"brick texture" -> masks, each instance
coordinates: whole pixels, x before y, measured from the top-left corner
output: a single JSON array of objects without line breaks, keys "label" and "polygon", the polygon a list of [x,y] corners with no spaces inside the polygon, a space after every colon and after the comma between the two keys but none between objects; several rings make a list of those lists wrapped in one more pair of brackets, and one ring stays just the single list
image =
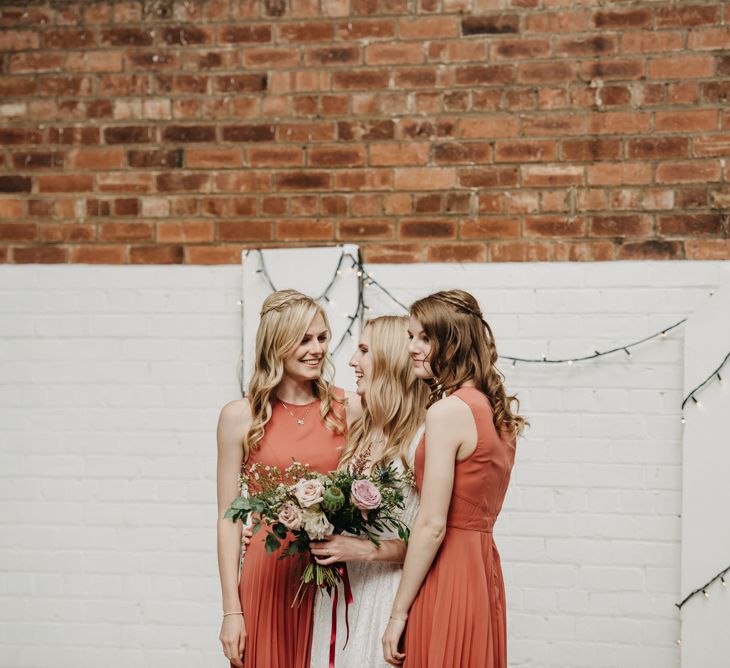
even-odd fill
[{"label": "brick texture", "polygon": [[723,0],[608,2],[601,0],[354,0],[347,2],[180,0],[57,3],[46,0],[34,4],[2,2],[0,19],[0,262],[232,263],[245,245],[277,246],[357,242],[369,262],[602,260],[674,258],[729,259],[728,158],[730,154],[730,11]]}]

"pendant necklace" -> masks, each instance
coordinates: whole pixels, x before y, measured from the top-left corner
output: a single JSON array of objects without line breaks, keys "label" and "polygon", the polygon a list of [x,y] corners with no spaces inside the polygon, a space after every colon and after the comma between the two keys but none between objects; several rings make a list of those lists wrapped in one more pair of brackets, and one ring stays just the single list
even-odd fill
[{"label": "pendant necklace", "polygon": [[314,402],[310,403],[307,407],[304,413],[301,417],[297,418],[297,416],[292,412],[287,404],[280,399],[278,399],[287,412],[296,420],[297,425],[302,426],[305,424],[305,419],[311,408]]}]

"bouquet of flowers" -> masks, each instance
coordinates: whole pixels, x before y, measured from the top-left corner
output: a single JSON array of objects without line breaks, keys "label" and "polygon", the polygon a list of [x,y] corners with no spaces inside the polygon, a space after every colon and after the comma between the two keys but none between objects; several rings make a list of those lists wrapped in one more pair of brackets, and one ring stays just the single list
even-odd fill
[{"label": "bouquet of flowers", "polygon": [[312,472],[307,466],[294,462],[282,472],[277,467],[254,464],[245,469],[240,479],[243,495],[233,501],[225,516],[235,521],[240,520],[247,522],[253,514],[252,532],[256,533],[264,526],[268,532],[265,541],[266,553],[283,552],[279,558],[297,557],[306,561],[302,571],[300,587],[295,597],[295,602],[305,586],[319,586],[330,592],[343,578],[343,569],[333,565],[325,566],[318,564],[309,553],[309,543],[333,534],[347,533],[365,537],[379,547],[378,531],[395,530],[401,539],[408,541],[409,529],[399,518],[398,510],[403,510],[406,488],[413,483],[411,477],[401,473],[393,466],[375,468],[367,475],[359,469],[334,471],[327,474]]}]

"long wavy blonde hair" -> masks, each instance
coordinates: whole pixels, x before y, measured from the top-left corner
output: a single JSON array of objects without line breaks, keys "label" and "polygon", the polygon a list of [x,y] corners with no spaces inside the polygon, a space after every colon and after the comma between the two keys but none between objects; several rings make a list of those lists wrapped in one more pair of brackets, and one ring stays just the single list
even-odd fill
[{"label": "long wavy blonde hair", "polygon": [[428,360],[433,376],[429,404],[458,389],[465,381],[473,380],[478,389],[488,397],[493,410],[493,422],[497,431],[514,437],[522,433],[527,423],[524,417],[518,414],[519,402],[516,396],[507,395],[504,385],[504,377],[496,365],[498,358],[495,341],[491,328],[485,319],[476,299],[466,291],[456,289],[434,293],[413,303],[410,309],[410,314],[419,321],[431,344],[431,350]]},{"label": "long wavy blonde hair", "polygon": [[[284,361],[300,343],[314,317],[320,313],[330,336],[331,331],[327,316],[323,308],[310,297],[295,290],[280,290],[269,295],[263,303],[260,314],[261,318],[256,337],[254,371],[248,387],[248,392],[252,413],[252,423],[244,438],[243,445],[244,463],[252,452],[257,449],[263,436],[265,426],[271,418],[273,396],[284,375]],[[312,382],[312,391],[315,397],[321,400],[320,417],[328,428],[338,433],[345,433],[344,398],[335,397],[329,380],[333,375],[333,366],[328,356],[325,356],[323,373],[317,380]]]},{"label": "long wavy blonde hair", "polygon": [[424,422],[428,391],[427,386],[416,378],[408,351],[407,325],[409,320],[404,316],[382,316],[366,322],[365,327],[370,331],[370,342],[369,351],[372,356],[372,376],[365,394],[362,398],[363,414],[350,428],[347,443],[340,460],[340,468],[346,467],[371,444],[376,433],[382,432],[386,441],[380,457],[371,464],[387,464],[399,458],[407,470],[410,466],[407,460],[408,448],[420,425]]}]

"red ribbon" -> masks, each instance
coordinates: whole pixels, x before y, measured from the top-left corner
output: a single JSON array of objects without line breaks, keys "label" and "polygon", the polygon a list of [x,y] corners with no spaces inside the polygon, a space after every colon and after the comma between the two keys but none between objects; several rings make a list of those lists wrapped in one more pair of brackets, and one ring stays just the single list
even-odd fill
[{"label": "red ribbon", "polygon": [[[343,583],[346,609],[345,610],[346,634],[346,641],[342,649],[344,649],[349,641],[349,618],[348,613],[349,609],[349,605],[353,603],[353,596],[346,564],[342,563],[334,566]],[[332,613],[331,630],[329,661],[329,668],[335,668],[336,635],[337,629],[337,613],[339,593],[339,586],[337,585],[334,589]]]}]

